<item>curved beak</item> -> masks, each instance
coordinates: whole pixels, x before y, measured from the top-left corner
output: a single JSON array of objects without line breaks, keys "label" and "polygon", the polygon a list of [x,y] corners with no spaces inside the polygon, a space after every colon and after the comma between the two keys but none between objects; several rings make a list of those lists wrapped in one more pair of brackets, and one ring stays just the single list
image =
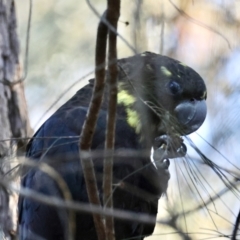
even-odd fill
[{"label": "curved beak", "polygon": [[181,129],[181,133],[185,135],[189,134],[195,131],[201,126],[204,121],[206,117],[207,109],[206,102],[205,100],[201,100],[191,99],[192,100],[182,102],[174,109],[177,119],[180,124]]}]

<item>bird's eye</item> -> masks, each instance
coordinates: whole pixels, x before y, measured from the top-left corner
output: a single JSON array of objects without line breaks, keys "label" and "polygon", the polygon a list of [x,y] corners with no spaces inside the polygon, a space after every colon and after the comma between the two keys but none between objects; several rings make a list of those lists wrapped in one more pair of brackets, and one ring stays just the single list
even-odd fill
[{"label": "bird's eye", "polygon": [[174,95],[178,94],[179,92],[180,94],[181,88],[180,84],[176,83],[178,82],[173,81],[171,83],[170,81],[169,88],[170,92]]}]

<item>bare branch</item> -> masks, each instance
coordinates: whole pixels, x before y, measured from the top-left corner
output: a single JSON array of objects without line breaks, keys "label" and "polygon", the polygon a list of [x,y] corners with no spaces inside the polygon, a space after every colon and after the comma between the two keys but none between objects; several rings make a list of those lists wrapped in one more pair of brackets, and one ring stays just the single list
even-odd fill
[{"label": "bare branch", "polygon": [[[105,145],[105,150],[109,151],[110,150],[114,150],[115,136],[116,115],[117,95],[117,85],[118,69],[116,61],[117,57],[117,51],[116,47],[117,43],[117,37],[116,33],[117,29],[117,24],[120,14],[120,0],[115,1],[113,0],[108,1],[107,15],[107,19],[110,24],[116,29],[116,31],[114,32],[109,29],[109,37],[108,64],[109,80],[108,84],[109,92],[109,99],[108,110],[107,125]],[[105,207],[109,207],[110,209],[113,207],[112,194],[112,188],[113,166],[113,156],[104,158],[104,164],[103,187],[103,203]],[[114,233],[114,219],[110,216],[106,218],[106,239],[111,240],[115,240]],[[110,62],[114,62],[113,64]]]},{"label": "bare branch", "polygon": [[32,0],[29,0],[29,9],[28,22],[27,27],[26,42],[25,51],[24,68],[24,72],[21,80],[24,81],[26,79],[28,72],[28,60],[29,52],[30,36],[31,23],[32,15],[32,9],[33,7]]},{"label": "bare branch", "polygon": [[[20,194],[20,196],[23,196],[48,205],[51,206],[61,209],[68,209],[73,210],[77,212],[88,213],[93,214],[93,213],[106,216],[112,216],[115,218],[132,221],[143,223],[155,223],[157,219],[153,216],[146,214],[141,214],[129,211],[118,210],[114,209],[114,210],[106,208],[104,209],[100,206],[93,205],[88,203],[81,203],[73,201],[64,201],[64,200],[57,197],[53,196],[50,197],[40,193],[32,190],[28,188],[23,188],[22,186],[20,190],[16,185],[9,183],[6,179],[2,178],[1,180],[0,178],[0,185],[4,186],[6,188],[16,192]],[[157,221],[157,223],[162,224],[167,226],[168,222],[162,221]]]},{"label": "bare branch", "polygon": [[[93,92],[90,104],[86,118],[83,126],[82,131],[80,138],[80,150],[89,150],[91,146],[93,136],[97,120],[102,101],[103,93],[105,85],[105,67],[97,70],[97,66],[101,65],[105,65],[106,54],[107,36],[108,29],[101,19],[98,26],[96,47],[95,60],[95,79]],[[99,197],[93,163],[91,158],[81,158],[81,162],[83,169],[84,177],[90,203],[96,205],[100,206],[101,205]],[[99,240],[105,240],[105,227],[100,215],[96,214],[93,214],[94,223],[96,228],[97,235]]]},{"label": "bare branch", "polygon": [[[109,29],[113,32],[125,43],[128,48],[132,50],[132,52],[136,54],[137,53],[135,48],[120,34],[117,32],[115,28],[111,25],[107,19],[103,18],[102,20],[106,25],[108,28]],[[87,3],[96,16],[99,17],[100,20],[101,16],[90,2],[89,0],[85,0],[87,1]]]},{"label": "bare branch", "polygon": [[237,240],[236,236],[237,238],[238,229],[239,231],[240,221],[240,210],[236,219],[235,225],[233,230],[232,239],[233,240]]}]

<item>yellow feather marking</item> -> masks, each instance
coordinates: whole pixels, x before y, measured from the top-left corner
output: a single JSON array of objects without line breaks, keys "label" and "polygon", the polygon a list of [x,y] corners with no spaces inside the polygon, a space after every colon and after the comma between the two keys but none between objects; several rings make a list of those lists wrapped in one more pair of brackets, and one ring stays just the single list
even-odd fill
[{"label": "yellow feather marking", "polygon": [[138,114],[137,111],[134,110],[130,107],[136,102],[136,98],[128,93],[126,90],[120,90],[118,94],[118,104],[121,104],[125,106],[125,108],[127,116],[127,121],[129,125],[135,129],[136,133],[140,133],[141,128],[140,119]]},{"label": "yellow feather marking", "polygon": [[134,96],[130,95],[126,90],[120,90],[118,94],[118,104],[122,104],[127,107],[128,106],[132,105],[136,100]]},{"label": "yellow feather marking", "polygon": [[140,126],[140,122],[138,113],[135,111],[129,108],[126,109],[127,117],[127,121],[130,126],[134,128],[137,133],[139,133],[141,128]]},{"label": "yellow feather marking", "polygon": [[207,94],[207,92],[205,90],[201,98],[201,99],[205,99]]},{"label": "yellow feather marking", "polygon": [[169,77],[170,76],[172,75],[171,71],[169,71],[166,67],[162,66],[161,65],[161,70],[164,75]]},{"label": "yellow feather marking", "polygon": [[181,62],[179,62],[179,64],[185,67],[187,67],[187,65],[185,63]]}]

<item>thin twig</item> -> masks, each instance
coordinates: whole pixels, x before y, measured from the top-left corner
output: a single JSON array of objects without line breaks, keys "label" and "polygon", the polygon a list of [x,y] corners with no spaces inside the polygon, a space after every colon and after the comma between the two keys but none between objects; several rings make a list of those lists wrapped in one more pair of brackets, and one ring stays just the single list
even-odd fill
[{"label": "thin twig", "polygon": [[[93,213],[101,215],[109,216],[113,216],[114,218],[131,221],[142,223],[148,223],[146,224],[156,223],[156,219],[155,216],[143,213],[139,214],[131,211],[120,210],[114,209],[114,210],[106,208],[104,209],[100,206],[93,205],[86,203],[75,201],[64,200],[60,198],[53,196],[47,196],[36,191],[30,190],[32,189],[21,187],[19,190],[19,187],[16,187],[16,184],[12,184],[4,178],[0,178],[0,185],[15,192],[19,193],[19,195],[45,204],[49,206],[55,207],[59,209],[65,209],[72,210],[78,212],[93,214]],[[158,220],[157,223],[167,225],[169,221],[162,221]]]},{"label": "thin twig", "polygon": [[235,225],[233,230],[232,239],[232,240],[236,240],[236,239],[240,224],[240,210],[236,219]]},{"label": "thin twig", "polygon": [[[135,55],[137,52],[135,48],[119,33],[114,28],[107,20],[108,19],[103,18],[105,19],[102,19],[102,20],[107,27],[112,31],[125,43],[128,48],[132,50]],[[91,0],[86,0],[86,1],[88,5],[94,13],[100,20],[101,16],[97,11],[96,9],[90,1]]]},{"label": "thin twig", "polygon": [[186,13],[181,9],[176,6],[171,0],[168,1],[173,5],[173,6],[180,14],[191,22],[210,31],[213,32],[223,38],[226,42],[230,50],[231,48],[231,46],[229,40],[221,33],[217,30],[212,27],[208,26],[205,24],[193,18]]},{"label": "thin twig", "polygon": [[[21,166],[28,166],[32,168],[36,168],[45,173],[52,179],[53,179],[57,186],[60,190],[63,197],[63,201],[70,201],[72,200],[72,196],[70,191],[66,183],[62,177],[54,168],[47,164],[41,161],[41,162],[32,161],[25,158],[20,158],[17,160]],[[68,231],[65,232],[67,239],[72,240],[74,239],[75,231],[75,212],[72,210],[69,211],[68,220]],[[5,181],[9,182],[10,178],[5,178],[4,177]],[[0,182],[3,181],[1,178]],[[49,196],[44,195],[48,198]]]},{"label": "thin twig", "polygon": [[[98,116],[102,101],[104,88],[105,84],[105,66],[101,70],[96,67],[105,63],[106,55],[107,36],[108,30],[107,26],[103,22],[102,20],[105,16],[102,17],[98,26],[96,46],[95,65],[95,79],[93,92],[91,100],[86,119],[83,126],[82,131],[80,138],[80,150],[90,150],[93,136]],[[90,203],[99,206],[101,205],[99,197],[95,173],[93,163],[91,158],[85,158],[81,157],[81,162],[83,169],[84,177]],[[93,213],[93,217],[96,230],[97,234],[99,240],[105,240],[105,227],[100,215]]]},{"label": "thin twig", "polygon": [[76,85],[81,82],[87,77],[92,74],[93,74],[93,71],[90,71],[90,72],[73,82],[69,87],[62,92],[48,108],[38,120],[34,127],[35,128],[43,119],[50,111],[63,97],[65,95]]},{"label": "thin twig", "polygon": [[24,81],[26,79],[28,72],[28,63],[29,51],[30,35],[31,24],[32,14],[32,0],[29,0],[29,9],[28,22],[27,27],[26,42],[25,51],[24,68],[24,72],[21,80]]}]

